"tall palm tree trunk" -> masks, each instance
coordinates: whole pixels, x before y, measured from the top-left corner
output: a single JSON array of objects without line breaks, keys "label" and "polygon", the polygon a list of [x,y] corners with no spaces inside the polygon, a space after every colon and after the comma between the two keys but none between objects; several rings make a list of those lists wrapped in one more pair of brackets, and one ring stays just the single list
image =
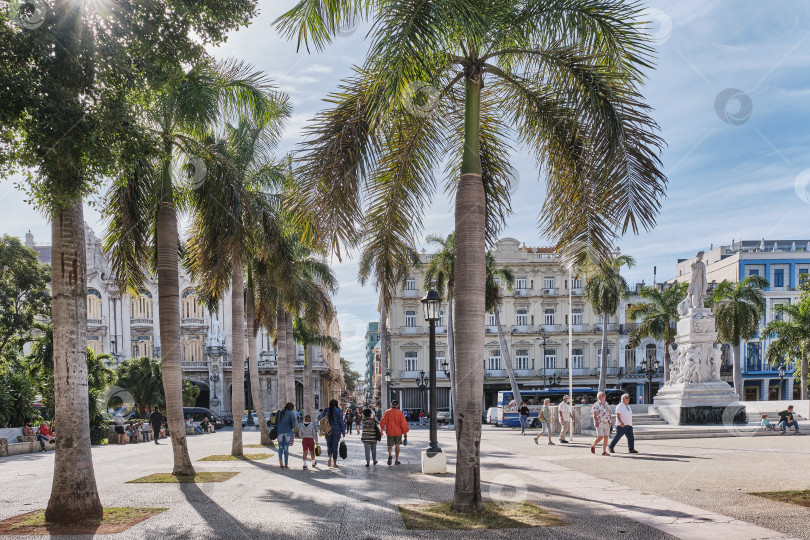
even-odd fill
[{"label": "tall palm tree trunk", "polygon": [[515,374],[510,355],[501,324],[499,314],[499,309],[497,303],[494,308],[495,319],[498,330],[499,341],[500,343],[501,355],[504,361],[509,379],[513,395],[513,398],[518,406],[521,402],[522,398],[516,379]]},{"label": "tall palm tree trunk", "polygon": [[606,379],[608,363],[607,360],[607,329],[609,317],[606,312],[603,316],[602,339],[600,365],[600,370],[598,388],[598,392],[604,392],[606,388]]},{"label": "tall palm tree trunk", "polygon": [[381,305],[380,336],[380,387],[381,409],[384,411],[389,408],[390,394],[385,376],[388,369],[388,354],[387,309],[386,303],[383,296]]},{"label": "tall palm tree trunk", "polygon": [[460,293],[455,297],[458,304],[458,359],[456,366],[457,398],[457,462],[454,495],[452,509],[462,512],[477,512],[483,508],[480,480],[481,397],[483,393],[484,326],[482,322],[485,314],[485,238],[486,202],[481,173],[480,150],[480,105],[481,75],[472,75],[467,78],[465,86],[465,137],[460,180],[456,196],[455,221],[456,261],[454,267],[454,282]]},{"label": "tall palm tree trunk", "polygon": [[63,524],[73,523],[87,518],[101,518],[103,510],[99,497],[94,474],[89,429],[87,350],[86,335],[86,266],[82,202],[81,198],[73,204],[55,213],[52,223],[52,294],[53,358],[55,410],[56,447],[52,488],[45,515],[47,521]]},{"label": "tall palm tree trunk", "polygon": [[803,356],[801,360],[800,374],[801,394],[801,400],[808,400],[808,360],[807,356]]},{"label": "tall palm tree trunk", "polygon": [[287,401],[286,390],[287,366],[286,358],[288,353],[287,346],[287,328],[284,308],[280,307],[277,309],[276,322],[276,332],[277,336],[276,343],[277,375],[277,393],[278,409],[283,408]]},{"label": "tall palm tree trunk", "polygon": [[240,255],[238,248],[234,248],[233,256],[232,285],[232,395],[231,407],[234,415],[234,423],[231,456],[243,456],[243,448],[241,418],[245,407],[244,384],[244,338],[245,334],[244,321],[244,292],[243,269]]},{"label": "tall palm tree trunk", "polygon": [[173,476],[190,476],[195,474],[187,447],[183,414],[181,353],[180,342],[180,315],[178,250],[179,240],[177,217],[175,207],[172,200],[170,173],[170,160],[164,161],[163,201],[160,206],[156,222],[157,234],[157,264],[162,375],[166,404],[166,412],[171,438],[174,459]]},{"label": "tall palm tree trunk", "polygon": [[668,382],[670,377],[671,355],[670,353],[671,341],[665,339],[664,344],[665,348],[664,363],[664,385]]},{"label": "tall palm tree trunk", "polygon": [[740,400],[743,400],[743,387],[741,367],[740,346],[738,340],[731,348],[733,371],[733,384],[734,390]]},{"label": "tall palm tree trunk", "polygon": [[287,333],[288,337],[287,342],[288,353],[287,354],[287,377],[285,381],[287,398],[289,402],[293,402],[297,407],[296,400],[295,373],[295,363],[297,359],[296,344],[293,335],[293,315],[287,311],[286,315]]},{"label": "tall palm tree trunk", "polygon": [[[269,431],[264,413],[262,397],[260,393],[260,385],[258,365],[258,348],[256,342],[257,330],[256,326],[255,299],[253,287],[250,283],[247,289],[245,306],[245,310],[247,325],[249,370],[251,383],[251,394],[253,406],[257,413],[261,437],[261,444],[266,445],[271,443]],[[249,282],[251,281],[249,273]]]},{"label": "tall palm tree trunk", "polygon": [[448,325],[447,329],[448,343],[448,359],[450,378],[450,390],[449,401],[450,405],[451,421],[455,422],[456,387],[455,382],[455,355],[453,317],[453,295],[451,289],[448,293]]},{"label": "tall palm tree trunk", "polygon": [[313,350],[313,346],[306,346],[304,350],[304,363],[303,386],[303,411],[304,415],[309,415],[314,419],[314,391],[312,375],[312,362],[314,358]]}]

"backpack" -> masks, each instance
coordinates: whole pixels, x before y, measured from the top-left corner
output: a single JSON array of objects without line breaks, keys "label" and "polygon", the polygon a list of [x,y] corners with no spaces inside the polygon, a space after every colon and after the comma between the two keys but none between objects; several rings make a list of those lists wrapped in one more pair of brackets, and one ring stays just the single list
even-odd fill
[{"label": "backpack", "polygon": [[319,423],[319,428],[323,436],[328,435],[331,431],[331,426],[329,421],[328,414],[325,414],[321,419]]}]

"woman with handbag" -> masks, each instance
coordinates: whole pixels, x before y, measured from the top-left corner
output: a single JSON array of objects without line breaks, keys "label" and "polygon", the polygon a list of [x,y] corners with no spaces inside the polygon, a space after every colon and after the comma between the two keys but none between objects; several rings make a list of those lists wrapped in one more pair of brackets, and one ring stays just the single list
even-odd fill
[{"label": "woman with handbag", "polygon": [[296,426],[296,417],[294,409],[294,403],[288,402],[285,407],[277,412],[276,419],[276,425],[278,444],[278,452],[280,468],[285,469],[289,468],[288,465],[290,444],[293,436],[293,431]]},{"label": "woman with handbag", "polygon": [[374,465],[378,464],[376,456],[376,448],[377,444],[381,439],[381,431],[377,420],[373,417],[371,409],[364,409],[363,414],[361,440],[364,446],[366,462],[366,467],[369,467],[372,460]]},{"label": "woman with handbag", "polygon": [[327,444],[328,455],[329,468],[337,468],[337,461],[339,454],[339,444],[342,437],[345,436],[346,430],[342,412],[339,407],[336,399],[332,399],[329,404],[329,408],[324,413],[329,422],[330,428],[329,433],[325,436]]}]

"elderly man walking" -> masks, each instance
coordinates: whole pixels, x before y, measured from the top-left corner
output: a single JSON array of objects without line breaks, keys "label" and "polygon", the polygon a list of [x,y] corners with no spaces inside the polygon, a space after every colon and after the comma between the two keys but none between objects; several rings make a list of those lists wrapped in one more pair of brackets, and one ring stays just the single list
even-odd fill
[{"label": "elderly man walking", "polygon": [[569,396],[565,395],[560,403],[558,407],[558,413],[561,425],[561,430],[559,440],[562,443],[569,443],[565,438],[569,428],[569,421],[574,418],[571,407],[569,403]]},{"label": "elderly man walking", "polygon": [[397,400],[391,402],[391,407],[384,414],[380,423],[381,430],[385,431],[387,436],[388,456],[388,465],[392,465],[392,448],[395,449],[395,464],[400,465],[399,457],[400,453],[400,446],[403,442],[403,438],[407,439],[407,434],[409,431],[408,423],[399,407],[399,404]]},{"label": "elderly man walking", "polygon": [[602,444],[602,456],[610,456],[606,449],[608,441],[612,422],[612,418],[610,410],[606,403],[606,392],[599,392],[597,395],[597,400],[592,409],[593,420],[597,437],[590,448],[591,452],[595,454],[595,447],[601,440]]},{"label": "elderly man walking", "polygon": [[632,411],[629,405],[630,399],[629,393],[621,396],[621,402],[616,408],[616,421],[618,425],[616,431],[615,435],[609,446],[610,453],[614,453],[614,449],[616,445],[623,436],[626,436],[629,450],[629,453],[634,454],[638,453],[634,448],[634,436],[632,422]]}]

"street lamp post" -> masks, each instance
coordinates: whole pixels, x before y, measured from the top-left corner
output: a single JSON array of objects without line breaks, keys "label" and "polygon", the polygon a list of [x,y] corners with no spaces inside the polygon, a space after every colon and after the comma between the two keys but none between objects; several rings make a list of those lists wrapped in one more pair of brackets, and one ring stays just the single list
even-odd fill
[{"label": "street lamp post", "polygon": [[[438,445],[437,436],[436,397],[436,360],[435,327],[440,315],[441,297],[432,285],[422,300],[425,320],[429,323],[429,403],[430,425],[430,437],[429,446],[425,452],[423,459],[423,472],[433,473],[446,471],[446,458]],[[434,463],[426,464],[440,453],[442,457]]]},{"label": "street lamp post", "polygon": [[646,357],[641,363],[642,371],[646,376],[648,380],[648,404],[652,404],[652,382],[659,369],[659,363],[657,359],[650,357]]},{"label": "street lamp post", "polygon": [[780,399],[784,399],[784,394],[783,379],[785,375],[786,371],[785,365],[783,361],[779,366],[778,371],[780,380],[780,384],[779,389]]}]

